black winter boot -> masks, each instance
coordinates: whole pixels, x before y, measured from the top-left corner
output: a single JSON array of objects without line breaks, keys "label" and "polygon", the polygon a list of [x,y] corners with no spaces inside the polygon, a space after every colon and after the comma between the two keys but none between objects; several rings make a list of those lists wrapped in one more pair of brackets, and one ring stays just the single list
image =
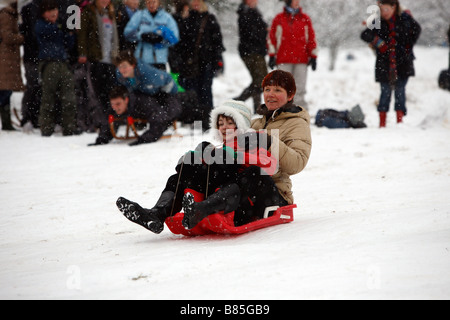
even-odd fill
[{"label": "black winter boot", "polygon": [[223,211],[226,214],[236,210],[240,202],[240,187],[236,184],[230,184],[220,189],[205,200],[201,202],[193,202],[193,194],[187,193],[184,197],[183,201],[184,217],[182,223],[185,228],[189,230],[192,229],[205,218],[210,215],[216,213]]},{"label": "black winter boot", "polygon": [[148,230],[156,234],[160,234],[164,229],[164,224],[166,219],[170,214],[171,209],[175,194],[171,191],[165,191],[161,196],[154,208],[150,209],[144,209],[138,204],[121,197],[117,200],[116,204],[119,209],[127,219],[142,226]]},{"label": "black winter boot", "polygon": [[10,106],[8,105],[4,106],[0,106],[0,113],[2,126],[2,130],[5,131],[16,131],[12,125],[11,120],[11,113]]}]

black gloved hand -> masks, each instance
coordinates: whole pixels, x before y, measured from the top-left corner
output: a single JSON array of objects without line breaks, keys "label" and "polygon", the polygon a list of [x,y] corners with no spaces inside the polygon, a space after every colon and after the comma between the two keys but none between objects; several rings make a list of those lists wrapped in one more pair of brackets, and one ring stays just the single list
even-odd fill
[{"label": "black gloved hand", "polygon": [[277,65],[275,56],[271,56],[269,60],[269,66],[272,70],[275,69],[276,65]]},{"label": "black gloved hand", "polygon": [[143,41],[151,44],[155,44],[162,43],[164,39],[162,36],[152,32],[150,32],[148,33],[142,34],[141,38],[142,40]]},{"label": "black gloved hand", "polygon": [[204,141],[197,145],[197,147],[195,149],[196,152],[199,152],[203,154],[206,148],[208,147],[210,148],[214,148],[214,145],[207,141]]},{"label": "black gloved hand", "polygon": [[374,39],[376,35],[372,30],[368,29],[361,34],[361,39],[366,42],[371,43]]},{"label": "black gloved hand", "polygon": [[94,146],[105,145],[109,143],[109,140],[104,138],[98,137],[95,142],[95,143],[88,144],[88,147]]},{"label": "black gloved hand", "polygon": [[311,66],[313,71],[316,71],[317,67],[317,59],[315,58],[310,58],[308,64],[308,66]]}]

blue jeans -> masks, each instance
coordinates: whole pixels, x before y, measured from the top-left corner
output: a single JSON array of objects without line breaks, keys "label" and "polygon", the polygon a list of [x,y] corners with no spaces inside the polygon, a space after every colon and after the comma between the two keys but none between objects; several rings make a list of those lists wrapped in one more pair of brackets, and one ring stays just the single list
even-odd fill
[{"label": "blue jeans", "polygon": [[10,98],[13,92],[8,90],[0,90],[0,107],[4,107],[9,106],[10,102]]},{"label": "blue jeans", "polygon": [[[395,111],[402,111],[406,115],[407,111],[406,106],[406,90],[405,90],[408,79],[399,79],[396,84],[394,89],[395,91]],[[390,105],[392,92],[393,88],[391,86],[389,82],[381,82],[381,94],[380,101],[378,107],[378,112],[388,112]]]}]

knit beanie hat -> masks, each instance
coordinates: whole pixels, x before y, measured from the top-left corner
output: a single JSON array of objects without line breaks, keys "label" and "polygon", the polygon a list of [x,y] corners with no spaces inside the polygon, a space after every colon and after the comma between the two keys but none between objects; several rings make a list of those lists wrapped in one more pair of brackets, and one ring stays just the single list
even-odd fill
[{"label": "knit beanie hat", "polygon": [[210,127],[213,129],[218,129],[217,122],[219,115],[224,115],[233,118],[236,125],[238,129],[244,132],[251,128],[251,121],[252,111],[245,103],[241,101],[229,100],[212,110],[210,118]]}]

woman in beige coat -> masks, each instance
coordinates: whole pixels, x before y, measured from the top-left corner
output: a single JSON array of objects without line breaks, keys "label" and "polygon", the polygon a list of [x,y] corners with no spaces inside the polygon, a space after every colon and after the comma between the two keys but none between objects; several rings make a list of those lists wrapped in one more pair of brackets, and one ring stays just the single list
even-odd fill
[{"label": "woman in beige coat", "polygon": [[22,81],[20,63],[20,46],[24,40],[23,36],[19,33],[18,26],[18,22],[17,1],[7,0],[3,0],[0,4],[0,91],[0,111],[2,123],[2,130],[14,130],[11,124],[10,105],[10,97],[13,91],[24,91],[25,88]]},{"label": "woman in beige coat", "polygon": [[267,130],[268,135],[272,137],[272,143],[269,151],[278,159],[279,169],[277,173],[272,176],[280,194],[289,204],[293,204],[294,200],[292,190],[292,183],[290,177],[302,171],[306,166],[310,156],[312,144],[310,128],[310,118],[308,112],[301,107],[295,105],[293,101],[296,91],[295,81],[292,75],[288,72],[276,70],[266,76],[262,84],[265,104],[259,108],[258,113],[263,114],[262,118],[257,119],[252,122],[252,128],[256,130]]}]

